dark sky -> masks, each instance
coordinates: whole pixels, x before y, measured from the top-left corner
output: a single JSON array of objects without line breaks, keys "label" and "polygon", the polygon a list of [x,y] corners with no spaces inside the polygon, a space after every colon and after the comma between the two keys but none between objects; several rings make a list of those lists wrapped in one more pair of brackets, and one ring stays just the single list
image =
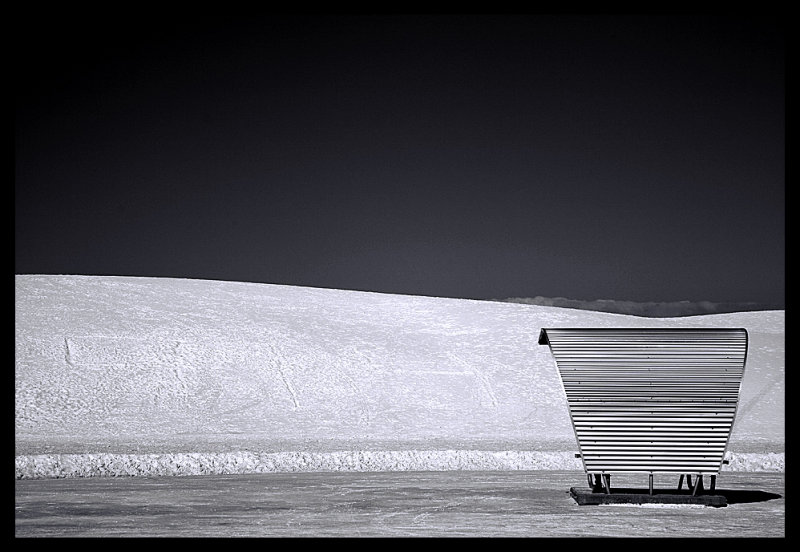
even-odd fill
[{"label": "dark sky", "polygon": [[153,22],[120,13],[92,19],[29,16],[16,22],[15,272],[182,277],[271,283],[479,299],[538,296],[593,300],[755,302],[783,309],[785,278],[785,92],[784,27],[780,18],[668,16],[264,16],[245,19],[164,16]]}]

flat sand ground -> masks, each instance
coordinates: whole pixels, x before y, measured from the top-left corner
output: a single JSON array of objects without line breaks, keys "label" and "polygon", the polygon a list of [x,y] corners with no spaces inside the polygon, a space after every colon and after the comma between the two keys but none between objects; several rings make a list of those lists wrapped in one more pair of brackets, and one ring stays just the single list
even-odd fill
[{"label": "flat sand ground", "polygon": [[[727,496],[728,506],[720,508],[696,506],[578,506],[568,493],[569,488],[587,483],[581,471],[485,472],[300,473],[222,476],[90,478],[16,480],[15,536],[20,537],[510,537],[785,537],[785,478],[783,473],[725,473],[718,478],[717,493]],[[613,482],[644,489],[647,483],[645,476],[624,480],[619,475]],[[655,489],[671,487],[677,482],[671,476],[656,477]]]}]

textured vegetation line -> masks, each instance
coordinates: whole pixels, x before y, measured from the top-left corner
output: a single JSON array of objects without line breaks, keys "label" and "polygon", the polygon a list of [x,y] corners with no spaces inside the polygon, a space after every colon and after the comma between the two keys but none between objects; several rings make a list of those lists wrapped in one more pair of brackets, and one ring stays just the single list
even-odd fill
[{"label": "textured vegetation line", "polygon": [[[31,455],[15,457],[15,479],[37,479],[81,477],[220,475],[287,472],[451,471],[466,470],[508,471],[519,470],[582,470],[582,465],[572,452],[444,450],[434,451],[378,451],[294,452],[261,453],[248,451],[221,453],[110,454],[105,453]],[[729,464],[722,467],[726,471],[759,472],[784,472],[784,453],[728,453]]]}]

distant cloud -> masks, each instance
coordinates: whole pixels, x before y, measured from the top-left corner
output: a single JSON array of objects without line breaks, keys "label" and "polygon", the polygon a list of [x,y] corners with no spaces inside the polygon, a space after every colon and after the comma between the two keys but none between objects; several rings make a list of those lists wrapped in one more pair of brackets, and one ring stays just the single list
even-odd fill
[{"label": "distant cloud", "polygon": [[764,310],[774,310],[774,307],[753,302],[731,303],[718,303],[707,301],[692,302],[688,301],[668,302],[639,302],[620,300],[577,300],[560,297],[550,298],[538,296],[532,298],[526,297],[512,297],[501,301],[536,305],[569,308],[650,317],[673,317]]}]

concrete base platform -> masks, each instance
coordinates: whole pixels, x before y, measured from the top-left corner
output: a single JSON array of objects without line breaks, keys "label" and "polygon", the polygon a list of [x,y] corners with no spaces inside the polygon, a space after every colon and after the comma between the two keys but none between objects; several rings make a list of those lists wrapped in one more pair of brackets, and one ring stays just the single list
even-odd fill
[{"label": "concrete base platform", "polygon": [[702,505],[716,507],[727,507],[727,500],[725,496],[714,494],[698,494],[694,496],[687,490],[680,491],[676,490],[654,490],[653,495],[649,494],[648,490],[619,488],[613,489],[610,494],[603,492],[594,492],[588,488],[579,488],[571,487],[570,494],[579,505],[624,504],[667,504]]}]

